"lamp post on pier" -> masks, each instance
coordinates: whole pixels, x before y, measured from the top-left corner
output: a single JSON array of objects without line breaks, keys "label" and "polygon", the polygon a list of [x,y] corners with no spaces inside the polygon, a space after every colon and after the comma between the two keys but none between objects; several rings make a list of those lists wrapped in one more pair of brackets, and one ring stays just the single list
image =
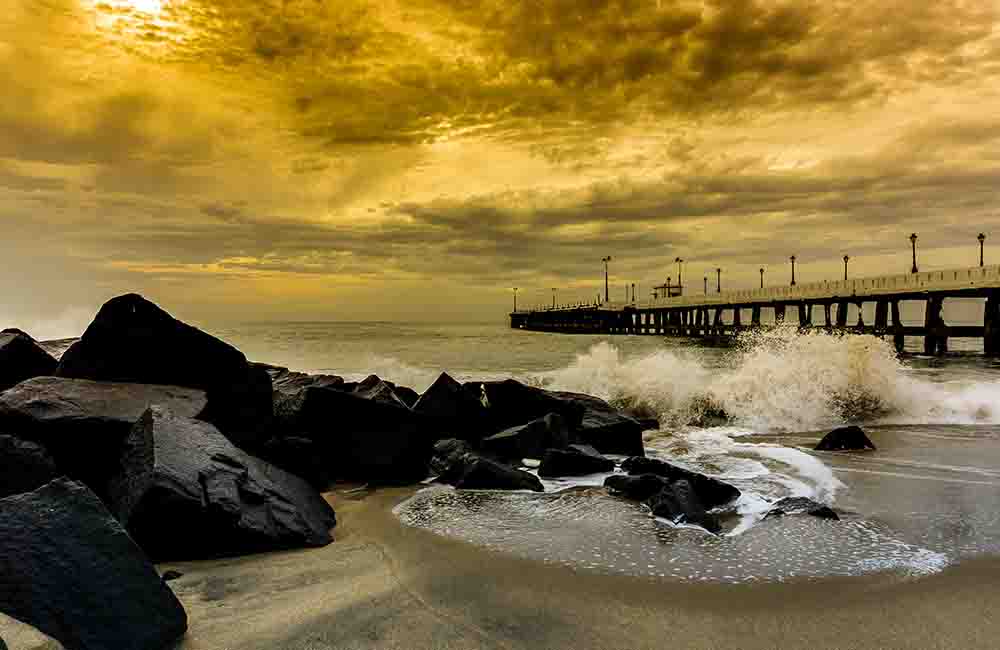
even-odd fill
[{"label": "lamp post on pier", "polygon": [[759,270],[760,276],[760,288],[763,289],[764,287],[764,276],[765,270],[762,266]]},{"label": "lamp post on pier", "polygon": [[844,255],[843,259],[844,263],[844,281],[846,282],[848,279],[848,265],[850,258],[848,255]]},{"label": "lamp post on pier", "polygon": [[556,293],[557,289],[556,288],[552,288],[552,309],[556,309]]},{"label": "lamp post on pier", "polygon": [[704,276],[704,292],[706,296],[708,292],[708,275]]},{"label": "lamp post on pier", "polygon": [[513,291],[513,311],[517,313],[517,294],[518,288],[514,286]]},{"label": "lamp post on pier", "polygon": [[984,243],[987,236],[983,233],[979,233],[977,239],[979,243],[980,247],[980,257],[979,266],[982,267],[984,266]]},{"label": "lamp post on pier", "polygon": [[[682,265],[683,261],[679,256],[674,259],[678,266],[678,293],[681,293],[683,291],[682,276]],[[669,290],[668,293],[669,296]]]},{"label": "lamp post on pier", "polygon": [[716,270],[717,274],[717,293],[721,293],[721,268],[717,268]]},{"label": "lamp post on pier", "polygon": [[918,235],[916,233],[912,233],[909,238],[911,242],[912,248],[912,264],[911,273],[914,274],[918,273],[918,270],[916,254],[916,243],[918,239]]},{"label": "lamp post on pier", "polygon": [[791,264],[791,286],[796,286],[795,271],[796,256],[792,255],[790,258]]},{"label": "lamp post on pier", "polygon": [[602,257],[602,261],[605,266],[605,302],[609,302],[609,295],[608,272],[608,263],[612,260],[611,256]]}]

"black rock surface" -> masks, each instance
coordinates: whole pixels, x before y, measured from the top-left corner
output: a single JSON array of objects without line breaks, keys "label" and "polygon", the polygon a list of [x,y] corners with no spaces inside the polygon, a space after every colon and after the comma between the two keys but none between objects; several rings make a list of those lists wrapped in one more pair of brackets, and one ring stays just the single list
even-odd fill
[{"label": "black rock surface", "polygon": [[56,372],[59,377],[139,383],[174,385],[200,389],[206,392],[209,402],[206,418],[215,424],[240,447],[255,448],[269,439],[273,408],[271,378],[263,367],[249,363],[244,355],[234,347],[207,333],[176,319],[153,303],[136,294],[127,294],[113,299],[104,304],[79,341],[64,353]]},{"label": "black rock surface", "polygon": [[544,487],[539,479],[535,475],[494,460],[475,454],[464,454],[452,463],[447,472],[439,477],[439,481],[450,484],[459,489],[512,490],[529,490],[543,493]]},{"label": "black rock surface", "polygon": [[699,526],[712,533],[717,533],[722,529],[717,517],[707,512],[691,484],[687,480],[681,479],[671,483],[649,498],[647,504],[655,516],[664,518],[675,523],[685,523]]},{"label": "black rock surface", "polygon": [[165,650],[172,647],[188,628],[185,610],[140,549],[90,490],[80,483],[61,477],[34,491],[0,499],[0,610],[34,627],[62,643],[69,650]]},{"label": "black rock surface", "polygon": [[836,520],[840,519],[836,512],[826,505],[805,497],[786,497],[774,503],[763,519],[791,515],[807,515],[825,519]]},{"label": "black rock surface", "polygon": [[481,400],[481,386],[473,384],[462,385],[446,373],[442,373],[435,381],[419,398],[413,406],[413,411],[430,420],[433,424],[434,436],[440,439],[453,438],[475,441],[495,431],[488,413]]},{"label": "black rock surface", "polygon": [[112,510],[138,543],[156,561],[207,558],[306,546],[322,546],[332,541],[329,531],[336,524],[333,510],[308,482],[238,449],[210,423],[176,416],[155,406],[142,415],[128,438],[121,471],[112,482],[110,487]]},{"label": "black rock surface", "polygon": [[108,481],[118,470],[124,441],[134,424],[150,405],[162,406],[183,417],[203,417],[207,402],[205,392],[195,389],[160,385],[105,382],[48,377],[40,377],[25,381],[0,394],[0,430],[42,444],[53,457],[60,472],[83,482],[101,497],[106,498]]},{"label": "black rock surface", "polygon": [[32,491],[61,475],[54,461],[43,446],[33,442],[6,435],[0,435],[0,499],[15,494]]},{"label": "black rock surface", "polygon": [[480,448],[486,453],[495,457],[517,461],[526,458],[540,459],[547,449],[564,449],[570,442],[569,430],[566,421],[557,413],[550,413],[541,418],[505,430],[485,438],[480,442]]}]

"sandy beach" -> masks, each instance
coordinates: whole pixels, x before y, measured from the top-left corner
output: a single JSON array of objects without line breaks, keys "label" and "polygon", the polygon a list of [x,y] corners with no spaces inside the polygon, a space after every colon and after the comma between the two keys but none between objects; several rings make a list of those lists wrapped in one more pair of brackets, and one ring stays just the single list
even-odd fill
[{"label": "sandy beach", "polygon": [[413,491],[395,488],[372,493],[341,490],[326,495],[338,511],[337,541],[326,548],[222,560],[162,565],[181,570],[185,576],[170,583],[189,613],[190,629],[181,650],[257,649],[311,650],[512,648],[594,650],[658,648],[950,648],[993,648],[1000,629],[995,612],[1000,603],[1000,561],[991,558],[968,561],[933,576],[904,581],[879,575],[818,581],[748,585],[700,585],[603,575],[523,560],[401,525],[390,510]]}]

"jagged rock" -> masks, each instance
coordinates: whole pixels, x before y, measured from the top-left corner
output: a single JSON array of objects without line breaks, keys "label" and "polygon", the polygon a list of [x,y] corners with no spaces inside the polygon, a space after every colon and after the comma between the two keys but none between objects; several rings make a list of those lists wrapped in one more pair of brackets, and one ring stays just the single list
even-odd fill
[{"label": "jagged rock", "polygon": [[410,408],[398,396],[395,391],[392,383],[381,380],[377,375],[370,375],[356,386],[352,392],[360,397],[374,401],[389,404],[403,408]]},{"label": "jagged rock", "polygon": [[55,358],[38,345],[36,341],[21,330],[7,329],[0,332],[0,391],[3,391],[27,379],[35,377],[52,375],[55,371],[58,364]]},{"label": "jagged rock", "polygon": [[0,395],[0,429],[39,443],[51,454],[60,472],[83,482],[104,499],[107,495],[107,482],[118,470],[123,443],[136,421],[151,404],[163,406],[183,417],[204,417],[207,401],[204,392],[196,389],[160,385],[99,382],[51,377],[38,377],[21,383]]},{"label": "jagged rock", "polygon": [[465,455],[470,453],[474,453],[474,450],[468,442],[457,439],[446,439],[435,442],[430,463],[430,467],[431,473],[438,475],[444,474],[448,471],[452,464],[458,461]]},{"label": "jagged rock", "polygon": [[438,480],[460,489],[523,490],[543,492],[544,488],[540,480],[534,475],[482,456],[469,453],[459,457]]},{"label": "jagged rock", "polygon": [[173,415],[161,407],[152,407],[142,415],[128,438],[121,463],[123,469],[110,484],[111,507],[136,541],[155,561],[204,558],[306,546],[322,546],[332,541],[329,531],[336,523],[333,509],[305,481],[238,449],[209,423]]},{"label": "jagged rock", "polygon": [[412,408],[415,413],[432,420],[438,437],[453,437],[465,440],[479,440],[485,435],[496,431],[489,419],[488,413],[481,400],[482,386],[478,384],[462,385],[446,373],[442,373],[435,381],[419,398]]},{"label": "jagged rock", "polygon": [[209,401],[205,418],[218,426],[237,445],[253,449],[269,439],[273,411],[271,379],[264,368],[250,364],[242,353],[232,346],[196,328],[175,319],[153,303],[136,294],[128,294],[110,300],[103,306],[78,342],[65,352],[56,371],[59,377],[139,383],[174,385],[205,390]]},{"label": "jagged rock", "polygon": [[49,453],[39,444],[6,435],[0,435],[0,498],[16,494],[32,491],[61,475]]},{"label": "jagged rock", "polygon": [[427,477],[432,448],[432,438],[428,433],[426,422],[406,407],[366,399],[354,394],[328,388],[308,387],[283,400],[277,407],[283,434],[307,438],[315,442],[334,479],[354,480],[401,484],[420,481]]},{"label": "jagged rock", "polygon": [[0,650],[49,650],[66,650],[64,646],[50,636],[43,633],[34,627],[10,617],[0,612]]},{"label": "jagged rock", "polygon": [[615,474],[605,479],[604,486],[611,491],[631,500],[644,501],[650,498],[669,485],[669,481],[665,478],[652,474],[630,475]]},{"label": "jagged rock", "polygon": [[876,449],[876,447],[861,428],[856,426],[850,426],[837,429],[829,433],[816,445],[815,450],[822,451],[839,451]]},{"label": "jagged rock", "polygon": [[611,460],[606,458],[595,449],[587,445],[570,445],[564,449],[547,449],[543,456],[538,473],[542,477],[576,476],[614,471],[615,463]]},{"label": "jagged rock", "polygon": [[840,519],[836,512],[829,507],[806,497],[786,497],[773,504],[763,519],[788,515],[807,515],[825,519],[838,520]]},{"label": "jagged rock", "polygon": [[397,396],[407,407],[412,409],[420,398],[420,394],[411,388],[396,384],[392,385],[394,391]]},{"label": "jagged rock", "polygon": [[333,388],[342,387],[345,382],[341,376],[323,374],[313,375],[300,372],[292,371],[286,368],[259,363],[252,364],[263,369],[271,379],[273,390],[277,393],[292,393],[307,386],[317,386]]},{"label": "jagged rock", "polygon": [[719,532],[721,528],[718,518],[707,512],[694,489],[687,480],[682,479],[674,481],[649,498],[647,504],[655,516],[664,518],[676,523],[685,523],[697,525],[713,533]]},{"label": "jagged rock", "polygon": [[569,431],[566,423],[558,413],[550,413],[543,417],[521,425],[510,428],[483,439],[480,444],[481,448],[485,453],[500,458],[520,461],[524,458],[541,458],[547,449],[553,448],[558,449],[565,448],[570,442]]},{"label": "jagged rock", "polygon": [[[88,488],[67,478],[59,478],[34,491],[0,499],[0,610],[34,627],[73,650],[167,650],[186,632],[187,618],[182,606],[135,543]],[[201,534],[195,528],[186,534]]]},{"label": "jagged rock", "polygon": [[184,575],[182,572],[175,570],[168,570],[163,573],[161,577],[164,582],[169,582],[180,578]]},{"label": "jagged rock", "polygon": [[640,456],[644,454],[642,439],[642,428],[638,422],[597,397],[577,393],[549,391],[525,385],[511,379],[499,382],[482,382],[489,405],[489,413],[499,429],[506,429],[538,418],[550,413],[557,413],[564,418],[574,441],[590,445],[602,453]]},{"label": "jagged rock", "polygon": [[661,460],[641,457],[631,457],[622,462],[621,468],[630,474],[652,474],[666,478],[671,483],[680,480],[688,481],[701,501],[710,509],[729,503],[740,497],[741,493],[736,487],[722,481],[666,462]]},{"label": "jagged rock", "polygon": [[261,457],[281,469],[294,475],[304,479],[319,491],[323,491],[332,481],[325,461],[318,446],[314,441],[303,437],[289,436],[272,438],[261,450]]}]

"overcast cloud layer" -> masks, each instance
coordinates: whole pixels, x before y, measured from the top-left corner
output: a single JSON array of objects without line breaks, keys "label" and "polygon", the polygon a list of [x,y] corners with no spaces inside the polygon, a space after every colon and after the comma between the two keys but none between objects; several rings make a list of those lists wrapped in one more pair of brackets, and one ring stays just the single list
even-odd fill
[{"label": "overcast cloud layer", "polygon": [[858,275],[908,270],[908,233],[918,231],[924,269],[976,264],[978,232],[1000,240],[1000,5],[982,0],[838,0],[787,2],[768,0],[271,0],[18,0],[0,19],[0,218],[6,283],[0,325],[90,315],[103,298],[128,290],[142,291],[179,315],[197,319],[502,319],[516,285],[525,302],[548,300],[553,286],[564,300],[594,299],[602,283],[601,257],[611,254],[614,286],[633,281],[646,288],[675,272],[674,257],[685,258],[687,279],[723,268],[727,286],[753,286],[763,265],[770,283],[786,283],[788,255],[798,255],[802,280],[836,277],[847,252]]}]

